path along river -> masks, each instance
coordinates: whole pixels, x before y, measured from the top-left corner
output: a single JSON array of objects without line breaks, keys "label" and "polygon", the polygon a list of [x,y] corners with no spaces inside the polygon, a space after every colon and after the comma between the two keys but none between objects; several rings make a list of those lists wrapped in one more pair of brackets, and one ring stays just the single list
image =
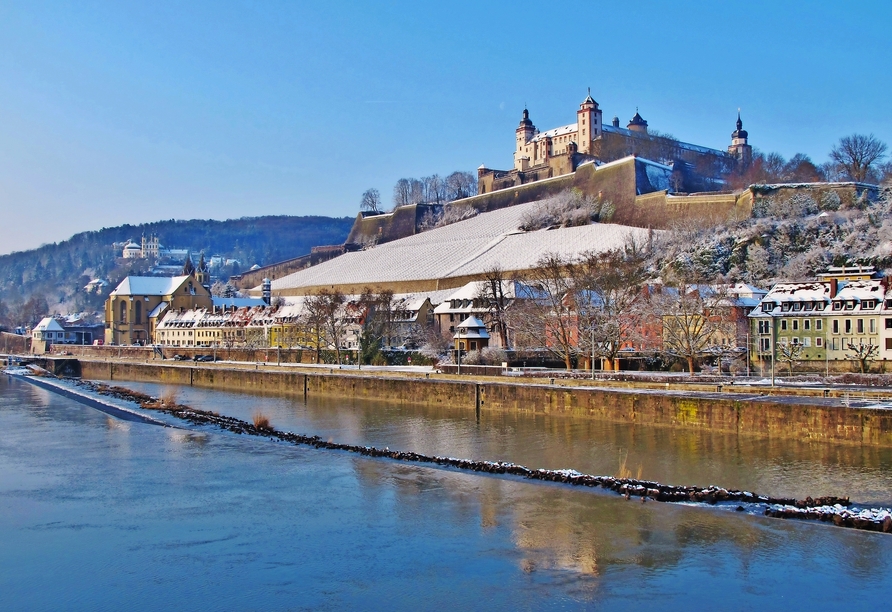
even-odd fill
[{"label": "path along river", "polygon": [[[447,609],[639,609],[688,609],[702,604],[737,610],[754,606],[883,609],[892,590],[892,536],[732,513],[724,510],[630,501],[602,492],[439,469],[283,444],[206,429],[165,428],[119,420],[29,384],[0,375],[0,609]],[[248,420],[259,410],[277,427],[346,442],[466,458],[514,461],[531,467],[570,468],[593,474],[616,474],[622,456],[633,474],[672,484],[713,484],[782,496],[848,495],[857,503],[892,504],[892,450],[756,439],[565,418],[482,413],[479,422],[473,411],[394,406],[387,403],[247,395],[174,387],[179,402]],[[156,384],[116,382],[157,396],[164,390]]]}]

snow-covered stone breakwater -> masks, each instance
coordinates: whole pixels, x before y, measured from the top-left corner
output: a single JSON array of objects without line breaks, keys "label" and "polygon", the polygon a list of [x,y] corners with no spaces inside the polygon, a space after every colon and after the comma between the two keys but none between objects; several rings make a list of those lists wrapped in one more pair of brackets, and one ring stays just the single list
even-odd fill
[{"label": "snow-covered stone breakwater", "polygon": [[815,520],[832,523],[838,526],[887,533],[892,532],[892,508],[853,508],[849,499],[833,496],[803,499],[779,498],[714,486],[705,487],[668,485],[640,479],[590,475],[567,469],[562,470],[532,469],[512,462],[487,461],[435,456],[412,452],[326,441],[317,436],[281,431],[268,426],[258,426],[236,418],[175,403],[166,403],[157,398],[122,387],[78,380],[76,384],[96,393],[136,403],[144,409],[160,411],[196,425],[211,425],[233,433],[266,437],[274,440],[324,449],[345,451],[368,456],[409,462],[433,464],[456,469],[566,484],[575,486],[598,487],[622,495],[627,499],[673,503],[713,505],[750,513],[760,513],[776,518]]}]

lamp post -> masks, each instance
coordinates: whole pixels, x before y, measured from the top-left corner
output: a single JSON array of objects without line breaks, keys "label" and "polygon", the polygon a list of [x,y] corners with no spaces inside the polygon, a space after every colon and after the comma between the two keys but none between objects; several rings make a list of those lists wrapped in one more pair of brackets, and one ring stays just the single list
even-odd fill
[{"label": "lamp post", "polygon": [[461,376],[461,354],[462,350],[461,346],[462,346],[461,340],[462,328],[458,326],[457,331],[458,342],[457,345],[457,374]]},{"label": "lamp post", "polygon": [[595,380],[595,328],[592,324],[591,331],[591,349],[592,353],[591,362],[591,380]]}]

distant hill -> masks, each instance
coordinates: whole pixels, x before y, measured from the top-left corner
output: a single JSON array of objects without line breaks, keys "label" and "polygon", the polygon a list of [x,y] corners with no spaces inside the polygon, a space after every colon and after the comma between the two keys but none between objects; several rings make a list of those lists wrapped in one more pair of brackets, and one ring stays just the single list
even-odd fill
[{"label": "distant hill", "polygon": [[[40,303],[44,299],[50,311],[69,311],[92,310],[101,306],[110,287],[101,295],[86,294],[82,288],[93,278],[108,279],[112,287],[129,273],[138,273],[146,268],[146,260],[121,261],[121,250],[111,246],[129,239],[139,242],[141,236],[156,233],[165,247],[191,250],[196,261],[200,252],[239,260],[245,270],[255,264],[264,265],[306,254],[313,246],[344,243],[353,222],[353,217],[335,218],[319,216],[264,216],[221,221],[207,220],[171,220],[138,225],[127,225],[76,234],[66,241],[44,245],[36,249],[0,256],[0,301],[13,312],[33,298]],[[229,275],[242,271],[237,265],[225,270]]]}]

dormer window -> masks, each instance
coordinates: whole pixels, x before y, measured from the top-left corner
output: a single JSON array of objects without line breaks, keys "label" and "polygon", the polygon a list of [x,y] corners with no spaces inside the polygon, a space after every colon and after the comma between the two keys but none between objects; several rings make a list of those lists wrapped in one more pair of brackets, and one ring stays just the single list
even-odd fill
[{"label": "dormer window", "polygon": [[806,311],[810,311],[814,308],[814,304],[812,302],[808,302],[804,304],[804,310]]},{"label": "dormer window", "polygon": [[802,304],[800,303],[794,303],[792,307],[794,311],[801,311],[802,309]]},{"label": "dormer window", "polygon": [[770,312],[775,309],[776,305],[776,303],[772,302],[767,302],[763,304],[762,308],[763,312]]},{"label": "dormer window", "polygon": [[853,301],[846,301],[845,306],[845,310],[854,310],[855,306],[855,302]]},{"label": "dormer window", "polygon": [[833,304],[833,310],[836,311],[842,310],[844,304],[840,301],[834,301]]},{"label": "dormer window", "polygon": [[791,305],[788,303],[784,303],[781,308],[783,312],[788,312],[790,309]]}]

